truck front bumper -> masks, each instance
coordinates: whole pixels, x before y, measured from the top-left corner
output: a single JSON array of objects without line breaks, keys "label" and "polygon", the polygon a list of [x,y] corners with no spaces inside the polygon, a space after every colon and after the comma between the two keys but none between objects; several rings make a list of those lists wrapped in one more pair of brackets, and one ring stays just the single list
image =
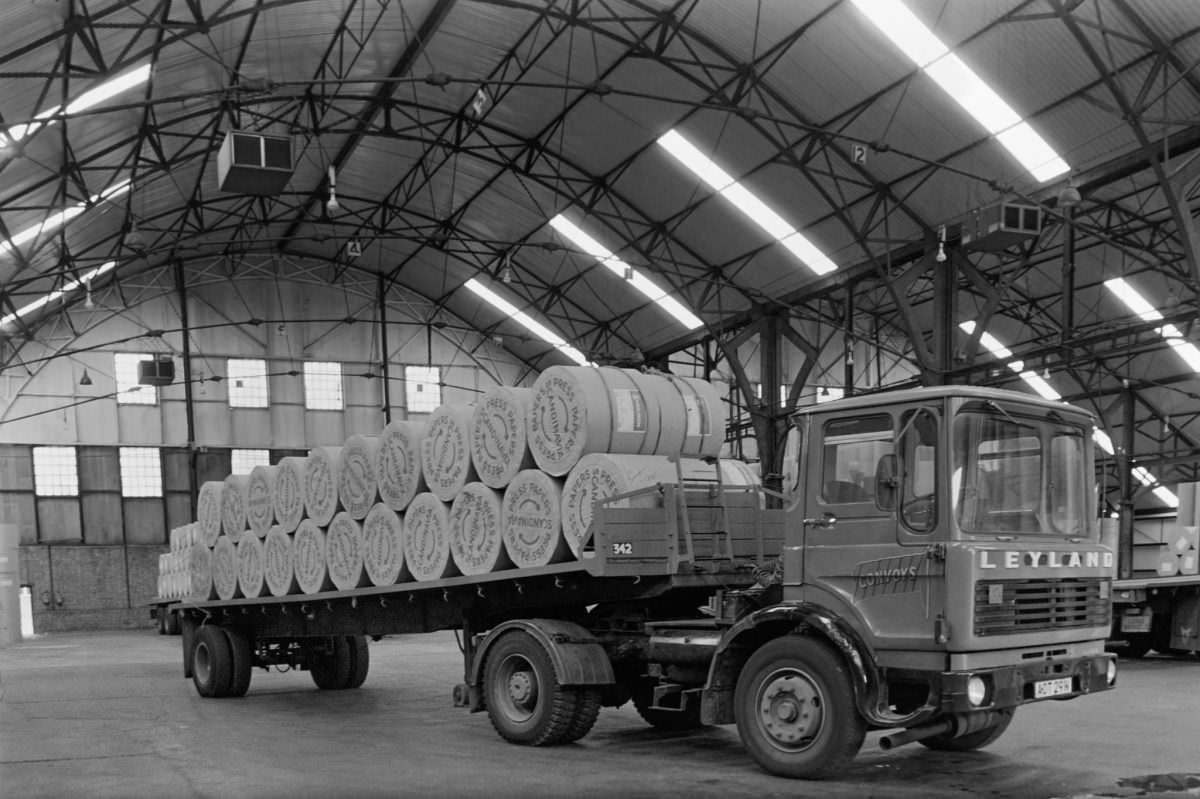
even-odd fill
[{"label": "truck front bumper", "polygon": [[[1070,699],[1081,695],[1112,689],[1116,682],[1116,657],[1110,654],[1098,654],[1073,659],[1043,660],[1016,665],[971,671],[945,672],[941,675],[941,711],[949,713],[970,712],[982,710],[998,710],[1047,699]],[[980,695],[980,680],[983,684],[983,701],[976,702]]]}]

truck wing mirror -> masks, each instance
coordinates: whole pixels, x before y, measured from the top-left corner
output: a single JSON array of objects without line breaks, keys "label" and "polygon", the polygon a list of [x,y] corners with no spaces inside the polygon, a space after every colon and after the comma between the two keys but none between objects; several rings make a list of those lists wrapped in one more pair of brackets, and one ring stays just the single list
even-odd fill
[{"label": "truck wing mirror", "polygon": [[896,505],[896,497],[898,485],[897,472],[897,460],[895,454],[888,454],[880,457],[877,463],[875,475],[875,500],[878,507],[883,510],[894,510]]}]

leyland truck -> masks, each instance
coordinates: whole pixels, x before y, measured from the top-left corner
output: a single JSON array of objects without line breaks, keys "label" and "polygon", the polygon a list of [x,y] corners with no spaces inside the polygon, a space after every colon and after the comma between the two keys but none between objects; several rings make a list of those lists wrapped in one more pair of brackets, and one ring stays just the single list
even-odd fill
[{"label": "leyland truck", "polygon": [[1008,391],[951,386],[858,396],[801,410],[787,441],[782,492],[712,482],[670,481],[598,502],[586,546],[578,559],[537,568],[299,596],[180,602],[170,609],[181,620],[184,673],[203,697],[242,696],[255,668],[276,665],[307,669],[320,689],[358,688],[369,670],[368,640],[391,634],[454,629],[462,632],[463,673],[452,700],[471,711],[484,711],[501,737],[515,744],[553,745],[586,736],[601,709],[632,702],[648,723],[672,729],[734,723],[750,755],[769,773],[798,778],[836,777],[857,754],[868,730],[889,730],[879,741],[885,750],[915,740],[934,749],[963,751],[984,747],[1004,733],[1022,704],[1079,697],[1115,687],[1116,660],[1103,649],[1110,628],[1113,551],[1101,544],[1096,520],[1091,417],[1083,410]]}]

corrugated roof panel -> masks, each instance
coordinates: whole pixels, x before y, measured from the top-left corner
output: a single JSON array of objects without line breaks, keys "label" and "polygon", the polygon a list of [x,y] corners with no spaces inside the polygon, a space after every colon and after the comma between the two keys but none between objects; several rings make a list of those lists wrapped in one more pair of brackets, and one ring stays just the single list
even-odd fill
[{"label": "corrugated roof panel", "polygon": [[810,0],[806,2],[745,4],[737,3],[699,3],[687,9],[686,22],[688,28],[707,38],[736,63],[748,63],[762,57],[783,39],[827,11],[834,3],[830,0]]}]

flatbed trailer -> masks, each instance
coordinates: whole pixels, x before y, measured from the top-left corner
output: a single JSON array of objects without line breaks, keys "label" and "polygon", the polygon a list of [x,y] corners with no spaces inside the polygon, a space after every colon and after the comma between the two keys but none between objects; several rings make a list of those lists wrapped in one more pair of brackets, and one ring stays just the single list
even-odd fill
[{"label": "flatbed trailer", "polygon": [[[163,607],[180,620],[184,673],[203,697],[244,696],[254,667],[286,666],[308,670],[319,689],[357,688],[367,677],[371,637],[451,629],[462,632],[463,674],[451,693],[456,705],[487,713],[500,737],[517,744],[548,745],[578,740],[591,729],[601,708],[631,702],[651,725],[677,730],[732,722],[757,764],[775,775],[808,778],[836,777],[857,754],[868,730],[895,730],[879,739],[884,749],[915,741],[936,749],[963,751],[985,747],[1004,733],[1021,704],[1079,697],[1116,686],[1115,658],[1103,651],[1111,623],[1112,551],[1103,545],[1090,513],[1091,419],[1083,411],[1009,392],[969,387],[939,387],[842,400],[796,414],[783,493],[679,480],[598,502],[580,559],[538,568],[308,595],[180,602]],[[1004,491],[987,497],[974,489],[987,481]],[[1042,450],[1059,454],[1043,464]]]}]

